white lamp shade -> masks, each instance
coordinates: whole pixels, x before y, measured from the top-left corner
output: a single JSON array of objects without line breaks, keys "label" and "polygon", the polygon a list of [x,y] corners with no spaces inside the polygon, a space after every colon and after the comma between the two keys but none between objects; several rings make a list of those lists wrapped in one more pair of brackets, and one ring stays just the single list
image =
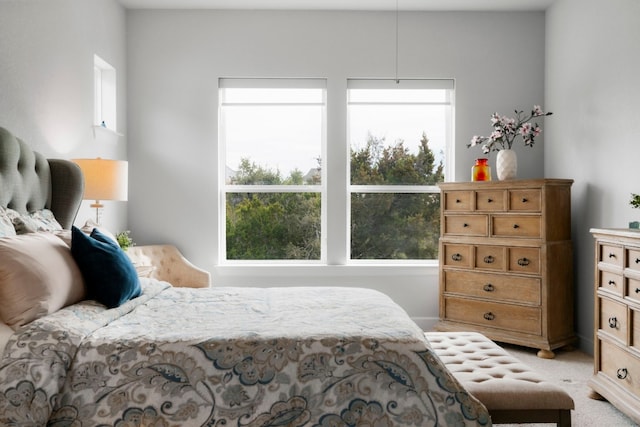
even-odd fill
[{"label": "white lamp shade", "polygon": [[128,197],[128,161],[112,160],[97,158],[95,159],[75,159],[73,160],[81,169],[83,173],[85,182],[84,194],[83,198],[86,200],[111,200],[126,201]]}]

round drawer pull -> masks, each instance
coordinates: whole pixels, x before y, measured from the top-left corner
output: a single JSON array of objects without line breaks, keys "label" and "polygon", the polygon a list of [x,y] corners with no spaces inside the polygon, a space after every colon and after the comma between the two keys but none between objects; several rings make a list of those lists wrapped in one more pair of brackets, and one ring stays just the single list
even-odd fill
[{"label": "round drawer pull", "polygon": [[495,315],[491,312],[485,312],[483,316],[485,320],[491,321],[495,319]]},{"label": "round drawer pull", "polygon": [[636,288],[635,291],[636,294],[640,293],[640,288]]},{"label": "round drawer pull", "polygon": [[613,316],[608,319],[609,325],[610,328],[614,329],[618,329],[618,322],[616,317],[614,316]]},{"label": "round drawer pull", "polygon": [[468,228],[469,226],[469,224],[465,223],[463,223],[463,228]]},{"label": "round drawer pull", "polygon": [[527,203],[529,200],[526,198],[522,198],[522,203]]},{"label": "round drawer pull", "polygon": [[487,292],[493,292],[495,289],[495,287],[490,283],[483,285],[483,290]]},{"label": "round drawer pull", "polygon": [[484,262],[488,264],[494,263],[495,259],[493,256],[490,255],[485,257],[484,258]]},{"label": "round drawer pull", "polygon": [[640,262],[640,258],[636,258],[635,261],[636,264],[639,264]]},{"label": "round drawer pull", "polygon": [[608,284],[613,286],[617,285],[616,284],[614,280],[609,280]]},{"label": "round drawer pull", "polygon": [[626,379],[628,374],[628,372],[626,368],[621,368],[617,370],[617,378],[620,379]]},{"label": "round drawer pull", "polygon": [[489,203],[492,203],[493,201],[494,200],[490,198],[486,201]]},{"label": "round drawer pull", "polygon": [[518,265],[523,266],[528,266],[530,264],[530,260],[525,257],[526,258],[521,258],[517,260]]},{"label": "round drawer pull", "polygon": [[461,261],[462,259],[462,255],[458,253],[454,253],[456,254],[453,254],[451,258],[452,258],[453,261]]},{"label": "round drawer pull", "polygon": [[456,203],[461,203],[461,200],[460,199],[456,199],[455,202]]},{"label": "round drawer pull", "polygon": [[616,255],[613,253],[609,253],[608,257],[611,258],[616,258]]},{"label": "round drawer pull", "polygon": [[520,226],[518,224],[514,224],[513,227],[514,229],[518,229]]}]

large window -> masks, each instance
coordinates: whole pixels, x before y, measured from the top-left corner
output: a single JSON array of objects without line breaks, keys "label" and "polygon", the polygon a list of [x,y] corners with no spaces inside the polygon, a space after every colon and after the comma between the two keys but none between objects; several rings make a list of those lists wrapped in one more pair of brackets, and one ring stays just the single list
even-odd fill
[{"label": "large window", "polygon": [[[443,181],[447,168],[448,151],[452,145],[453,85],[452,80],[347,80],[347,93],[337,94],[327,112],[327,85],[324,79],[221,79],[219,83],[220,116],[219,121],[221,204],[221,259],[232,261],[287,261],[344,264],[361,260],[389,261],[437,259],[439,230],[439,190],[437,183]],[[332,126],[347,125],[346,130],[328,129],[327,115]],[[326,141],[328,133],[334,136],[332,141]]]},{"label": "large window", "polygon": [[438,258],[439,216],[440,203],[437,183],[445,180],[445,153],[452,138],[452,106],[453,82],[449,80],[348,80],[348,135],[350,147],[350,256],[352,260],[419,260]]},{"label": "large window", "polygon": [[326,124],[326,82],[318,79],[220,79],[220,130],[221,156],[225,165],[224,188],[225,224],[224,229],[225,245],[222,249],[227,260],[321,260],[323,252],[322,217],[324,186],[322,163]]}]

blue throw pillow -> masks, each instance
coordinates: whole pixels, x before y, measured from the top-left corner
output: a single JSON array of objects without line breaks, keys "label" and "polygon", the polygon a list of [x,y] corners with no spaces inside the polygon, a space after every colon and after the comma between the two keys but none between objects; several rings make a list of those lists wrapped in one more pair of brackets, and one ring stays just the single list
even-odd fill
[{"label": "blue throw pillow", "polygon": [[89,237],[74,225],[72,229],[72,237],[71,252],[82,274],[87,290],[88,297],[97,301],[110,308],[114,308],[133,298],[138,297],[141,293],[141,288],[137,272],[130,259],[117,243],[95,228]]}]

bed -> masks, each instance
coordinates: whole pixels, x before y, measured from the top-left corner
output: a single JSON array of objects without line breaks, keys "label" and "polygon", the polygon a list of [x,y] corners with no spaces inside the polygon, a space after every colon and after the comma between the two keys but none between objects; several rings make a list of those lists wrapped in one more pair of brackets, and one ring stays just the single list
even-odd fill
[{"label": "bed", "polygon": [[[16,211],[23,217],[39,216],[35,212],[51,211],[63,230],[38,229],[21,235],[0,237],[0,373],[0,425],[103,426],[313,426],[322,427],[355,426],[488,426],[492,423],[485,407],[463,389],[428,345],[423,333],[401,308],[383,293],[367,289],[340,287],[288,287],[260,288],[230,287],[186,288],[152,278],[130,278],[139,287],[122,301],[102,303],[78,253],[92,252],[82,245],[112,245],[97,229],[88,236],[72,226],[82,195],[82,179],[72,162],[46,160],[9,132],[0,128],[0,200],[2,209]],[[104,264],[92,257],[91,262],[101,265],[98,279],[109,292],[118,287],[120,279],[104,272],[127,261],[121,258]],[[45,286],[45,296],[30,304],[37,307],[12,316],[10,312],[34,297],[23,288],[40,290],[42,283],[53,282]],[[16,274],[6,259],[17,258],[24,275]],[[50,265],[40,266],[47,257],[55,258]],[[42,270],[38,279],[31,270]],[[19,255],[10,255],[19,248],[23,247]],[[28,286],[18,283],[23,276]]]}]

